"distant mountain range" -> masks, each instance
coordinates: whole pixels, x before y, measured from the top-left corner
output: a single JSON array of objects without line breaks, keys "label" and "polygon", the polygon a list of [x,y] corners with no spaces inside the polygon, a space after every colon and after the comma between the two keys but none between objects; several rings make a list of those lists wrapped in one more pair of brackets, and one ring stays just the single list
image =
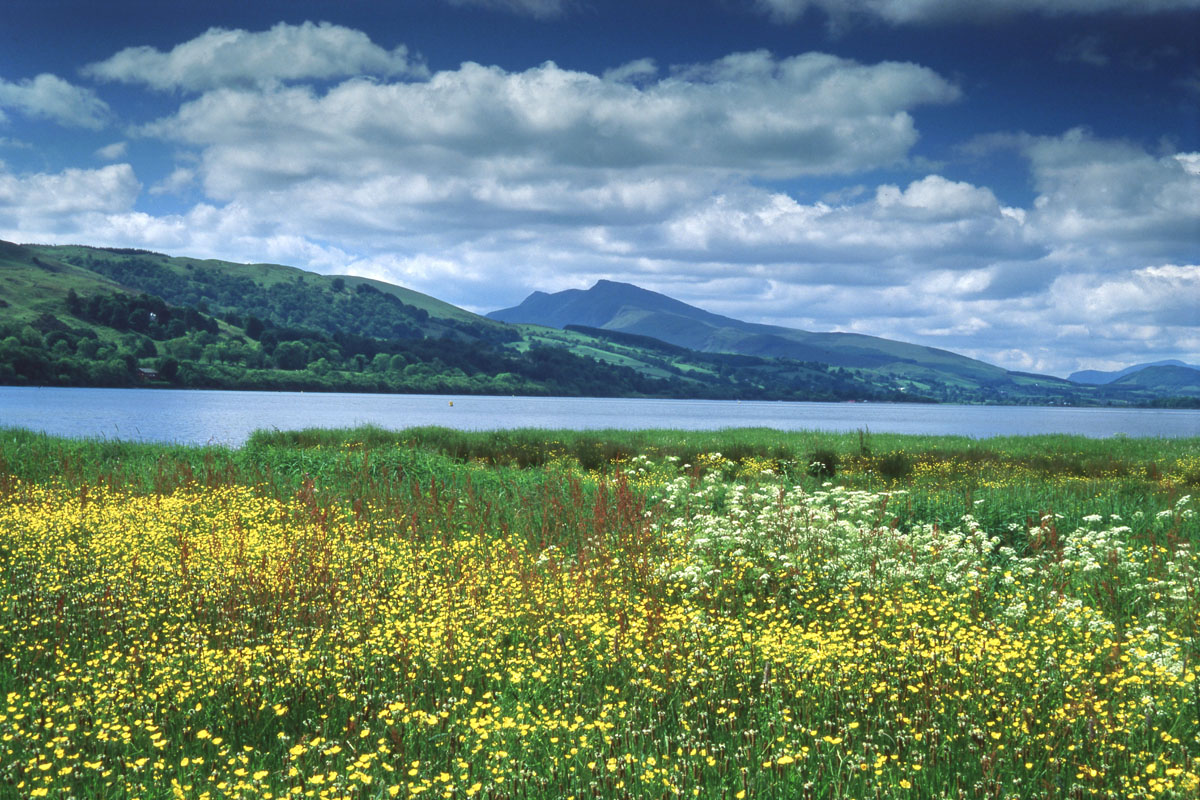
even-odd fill
[{"label": "distant mountain range", "polygon": [[1200,369],[1188,366],[1161,365],[1163,366],[1151,366],[1127,374],[1108,384],[1109,388],[1140,388],[1171,395],[1200,396]]},{"label": "distant mountain range", "polygon": [[675,345],[703,352],[724,352],[822,362],[837,366],[876,368],[899,365],[908,373],[914,365],[985,379],[999,379],[1008,373],[1004,369],[950,352],[866,335],[842,333],[815,333],[783,327],[751,323],[712,313],[631,284],[602,280],[587,290],[568,290],[552,294],[534,292],[520,305],[488,314],[488,318],[511,323],[527,323],[564,328],[569,325],[581,325],[653,337]]},{"label": "distant mountain range", "polygon": [[[1200,369],[1176,360],[1142,364],[1112,373],[1082,371],[1067,379],[1008,370],[949,351],[859,334],[814,332],[746,322],[707,311],[627,283],[601,280],[588,290],[567,290],[555,293],[535,292],[517,306],[488,313],[488,318],[509,323],[569,329],[584,327],[653,339],[704,353],[729,353],[816,362],[854,370],[899,383],[903,391],[946,399],[984,398],[995,402],[1097,402],[1102,397],[1127,399],[1139,394],[1200,396]],[[1109,391],[1089,394],[1090,387],[1109,386]]]},{"label": "distant mountain range", "polygon": [[943,397],[967,394],[998,400],[1038,396],[1049,399],[1072,390],[1072,383],[1056,377],[1008,371],[996,366],[949,351],[860,334],[842,333],[817,333],[783,327],[751,323],[712,313],[669,297],[630,284],[601,280],[588,290],[567,290],[551,294],[536,291],[518,306],[489,313],[488,317],[498,321],[554,327],[583,326],[649,337],[681,347],[708,353],[730,353],[825,363],[837,367],[867,371],[881,379],[895,380],[915,393]]},{"label": "distant mountain range", "polygon": [[403,287],[352,276],[322,275],[282,265],[238,263],[173,256],[136,249],[0,243],[0,384],[95,386],[139,385],[220,388],[803,400],[846,400],[1095,405],[1200,405],[1200,370],[1177,361],[1142,365],[1115,373],[1081,373],[1073,381],[1007,370],[945,350],[858,334],[813,332],[736,320],[627,283],[600,281],[589,289],[533,294],[518,306],[481,316]]},{"label": "distant mountain range", "polygon": [[1200,366],[1193,365],[1177,360],[1172,359],[1133,365],[1120,370],[1110,371],[1085,370],[1072,373],[1068,379],[1077,383],[1095,385],[1107,385],[1134,373],[1157,367],[1171,367],[1184,368],[1195,371],[1200,371]]}]

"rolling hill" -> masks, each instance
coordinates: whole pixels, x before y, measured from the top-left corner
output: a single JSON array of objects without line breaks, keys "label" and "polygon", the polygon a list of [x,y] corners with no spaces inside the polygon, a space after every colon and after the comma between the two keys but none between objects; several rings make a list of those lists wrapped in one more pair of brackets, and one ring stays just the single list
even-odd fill
[{"label": "rolling hill", "polygon": [[951,399],[958,393],[984,394],[995,400],[1038,397],[1048,400],[1071,393],[1072,385],[1059,378],[1006,371],[999,367],[944,350],[859,334],[843,333],[820,333],[746,322],[699,309],[664,295],[629,284],[603,280],[587,290],[568,290],[552,294],[534,292],[520,305],[487,314],[492,320],[554,327],[583,326],[654,338],[678,346],[707,353],[725,353],[822,363],[898,382],[908,391]]},{"label": "rolling hill", "polygon": [[943,350],[857,334],[817,333],[750,323],[712,313],[628,284],[602,281],[589,290],[533,294],[523,305],[484,317],[406,288],[353,276],[322,275],[283,265],[202,260],[132,249],[0,243],[0,384],[363,391],[717,398],[722,399],[918,401],[1053,404],[1149,404],[1169,398],[1171,406],[1197,402],[1189,372],[1147,370],[1103,386],[1086,386],[1044,376],[1013,372]]},{"label": "rolling hill", "polygon": [[1078,383],[1096,385],[1103,385],[1110,384],[1128,375],[1153,367],[1162,367],[1166,366],[1186,368],[1200,372],[1200,366],[1193,365],[1174,359],[1138,364],[1118,370],[1111,371],[1085,370],[1075,372],[1068,376],[1068,380]]},{"label": "rolling hill", "polygon": [[1120,377],[1108,384],[1111,389],[1149,390],[1161,394],[1183,396],[1200,396],[1200,369],[1185,365],[1168,364],[1148,366]]},{"label": "rolling hill", "polygon": [[609,331],[552,331],[497,322],[405,288],[351,276],[321,275],[276,264],[247,264],[176,257],[140,250],[70,246],[18,245],[0,241],[0,384],[75,385],[145,385],[222,388],[768,399],[903,399],[896,386],[816,365],[771,358],[715,356],[678,348],[665,354],[654,340],[614,341]]},{"label": "rolling hill", "polygon": [[331,334],[340,331],[373,337],[455,335],[467,338],[486,338],[507,335],[503,326],[427,295],[380,281],[351,276],[323,275],[278,264],[251,264],[177,257],[141,250],[79,246],[8,245],[9,254],[25,253],[26,264],[69,274],[68,282],[92,282],[99,280],[110,286],[146,293],[178,305],[203,305],[218,314],[254,315],[282,326],[315,328]]}]

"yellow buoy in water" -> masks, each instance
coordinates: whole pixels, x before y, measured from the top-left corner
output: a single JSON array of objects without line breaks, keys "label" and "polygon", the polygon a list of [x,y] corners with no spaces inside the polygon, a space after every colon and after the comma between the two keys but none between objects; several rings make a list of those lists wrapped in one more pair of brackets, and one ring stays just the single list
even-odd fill
[{"label": "yellow buoy in water", "polygon": [[449,401],[449,406],[452,407],[453,407],[454,404],[453,401]]}]

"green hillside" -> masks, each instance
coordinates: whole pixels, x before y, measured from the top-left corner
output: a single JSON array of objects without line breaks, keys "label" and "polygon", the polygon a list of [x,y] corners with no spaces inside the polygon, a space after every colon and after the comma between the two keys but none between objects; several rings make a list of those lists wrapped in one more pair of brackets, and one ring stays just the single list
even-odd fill
[{"label": "green hillside", "polygon": [[639,335],[574,325],[562,330],[532,325],[518,325],[523,340],[514,346],[518,351],[541,346],[563,348],[577,355],[617,366],[626,367],[652,378],[670,381],[683,387],[685,395],[723,399],[800,399],[830,401],[847,400],[902,401],[924,402],[929,399],[915,393],[907,393],[901,382],[821,363],[723,353],[703,353]]},{"label": "green hillside", "polygon": [[27,247],[34,258],[80,268],[91,274],[180,305],[204,304],[218,314],[254,315],[280,325],[316,328],[331,334],[339,331],[383,338],[458,334],[470,338],[486,338],[505,335],[503,326],[419,292],[373,280],[350,276],[323,275],[276,264],[249,264],[175,257],[139,250],[44,245]]},{"label": "green hillside", "polygon": [[10,243],[0,241],[0,309],[5,320],[27,322],[34,320],[43,313],[56,313],[62,310],[65,296],[71,288],[79,292],[110,292],[121,289],[118,284],[95,273],[49,258],[44,259],[32,254],[30,250]]},{"label": "green hillside", "polygon": [[497,323],[412,290],[358,277],[320,275],[285,266],[190,259],[139,250],[65,246],[0,245],[0,384],[150,386],[412,392],[789,399],[903,399],[895,387],[821,365],[798,365],[782,359],[728,359],[682,350],[666,358],[647,340],[639,346],[611,341],[609,332],[553,331]]},{"label": "green hillside", "polygon": [[928,397],[943,401],[1063,403],[1099,402],[1100,393],[1051,376],[1024,375],[944,350],[860,334],[813,332],[752,323],[718,315],[629,284],[600,280],[589,290],[568,290],[552,294],[535,292],[520,305],[488,314],[491,319],[562,328],[578,326],[648,337],[707,354],[733,354],[840,368],[858,380],[914,397]]},{"label": "green hillside", "polygon": [[1150,367],[1167,366],[1187,367],[1196,370],[1200,370],[1200,366],[1189,364],[1176,359],[1169,359],[1154,362],[1134,364],[1118,370],[1109,371],[1093,370],[1080,370],[1069,375],[1068,379],[1075,383],[1098,384],[1108,384],[1124,376]]},{"label": "green hillside", "polygon": [[441,393],[678,397],[725,399],[918,401],[1058,404],[1189,405],[1200,393],[1191,378],[1196,372],[1146,371],[1108,386],[1083,386],[1047,376],[1011,372],[946,351],[856,334],[816,333],[735,321],[635,287],[604,281],[592,290],[533,295],[522,308],[563,325],[517,324],[486,318],[405,288],[353,276],[321,275],[282,265],[201,260],[130,249],[0,243],[0,385],[135,386]]},{"label": "green hillside", "polygon": [[1127,389],[1136,390],[1146,390],[1175,395],[1200,396],[1200,370],[1187,366],[1164,365],[1166,366],[1150,366],[1120,377],[1108,384],[1110,389],[1119,390]]}]

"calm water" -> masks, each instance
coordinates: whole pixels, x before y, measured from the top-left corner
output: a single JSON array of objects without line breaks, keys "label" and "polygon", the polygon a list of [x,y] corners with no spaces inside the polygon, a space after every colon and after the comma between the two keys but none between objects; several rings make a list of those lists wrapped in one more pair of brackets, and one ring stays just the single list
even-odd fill
[{"label": "calm water", "polygon": [[239,445],[256,429],[288,430],[310,427],[347,427],[370,423],[393,430],[423,424],[475,430],[526,427],[581,429],[632,428],[717,429],[731,427],[765,427],[783,430],[870,431],[921,434],[951,434],[975,437],[1061,433],[1098,437],[1119,435],[1171,437],[1200,436],[1200,411],[1131,409],[1015,407],[895,404],[752,402],[570,398],[539,398],[158,390],[0,387],[0,427],[21,427],[59,435],[147,441]]}]

